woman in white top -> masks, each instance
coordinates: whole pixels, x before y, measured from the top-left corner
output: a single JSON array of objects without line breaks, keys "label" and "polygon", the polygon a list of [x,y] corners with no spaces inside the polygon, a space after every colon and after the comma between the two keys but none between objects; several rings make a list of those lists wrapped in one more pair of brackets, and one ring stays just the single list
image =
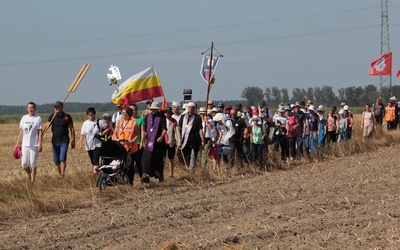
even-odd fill
[{"label": "woman in white top", "polygon": [[23,116],[20,121],[19,129],[20,128],[18,137],[17,142],[15,148],[22,146],[22,151],[21,164],[24,169],[28,175],[29,182],[33,184],[37,172],[36,168],[36,164],[38,153],[42,151],[42,129],[43,125],[42,122],[41,117],[35,114],[36,110],[36,104],[33,102],[28,102],[27,108],[28,114]]},{"label": "woman in white top", "polygon": [[88,118],[83,124],[81,129],[80,142],[80,149],[83,149],[83,144],[85,147],[85,149],[88,153],[93,169],[94,174],[99,172],[99,166],[100,150],[102,143],[98,136],[103,130],[107,128],[107,125],[104,120],[101,119],[99,120],[95,118],[96,112],[93,107],[89,107],[86,112]]},{"label": "woman in white top", "polygon": [[216,150],[215,146],[215,142],[217,135],[217,131],[215,127],[215,124],[211,115],[211,109],[208,113],[204,107],[199,108],[199,113],[202,117],[202,123],[205,141],[204,147],[203,148],[201,158],[201,166],[203,169],[206,167],[210,152],[211,152],[213,160],[213,168],[215,171],[216,167],[216,163],[218,158],[218,150]]},{"label": "woman in white top", "polygon": [[372,139],[374,129],[376,129],[376,120],[373,112],[371,112],[369,104],[366,104],[365,109],[365,110],[362,114],[361,125],[361,129],[363,132],[363,138],[367,140]]}]

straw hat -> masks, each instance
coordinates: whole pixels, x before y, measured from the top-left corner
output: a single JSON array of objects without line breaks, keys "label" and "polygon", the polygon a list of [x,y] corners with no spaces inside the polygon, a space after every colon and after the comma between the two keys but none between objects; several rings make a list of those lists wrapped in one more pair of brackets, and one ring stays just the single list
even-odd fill
[{"label": "straw hat", "polygon": [[149,108],[149,109],[154,110],[159,110],[160,108],[160,103],[156,101],[155,101],[153,102],[152,102]]},{"label": "straw hat", "polygon": [[206,108],[204,107],[200,107],[199,112],[197,113],[201,114],[205,114],[206,112]]}]

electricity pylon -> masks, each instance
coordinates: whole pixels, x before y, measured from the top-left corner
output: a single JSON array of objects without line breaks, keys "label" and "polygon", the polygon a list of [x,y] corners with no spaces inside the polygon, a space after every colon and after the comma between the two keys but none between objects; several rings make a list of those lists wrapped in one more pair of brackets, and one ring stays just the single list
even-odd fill
[{"label": "electricity pylon", "polygon": [[[388,0],[381,0],[381,55],[390,52],[390,46],[389,31],[388,10]],[[380,76],[380,94],[382,97],[382,89],[383,83],[384,83],[389,80],[389,84],[390,96],[392,96],[392,75],[388,76]]]}]

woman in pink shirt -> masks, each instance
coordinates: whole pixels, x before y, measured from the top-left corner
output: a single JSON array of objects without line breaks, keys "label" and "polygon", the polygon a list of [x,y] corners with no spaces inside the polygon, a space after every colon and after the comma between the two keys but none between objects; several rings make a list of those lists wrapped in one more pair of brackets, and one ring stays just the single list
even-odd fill
[{"label": "woman in pink shirt", "polygon": [[296,138],[297,132],[296,134],[296,129],[299,125],[298,124],[298,120],[296,116],[295,117],[291,111],[290,107],[286,106],[285,107],[286,115],[288,118],[288,120],[286,124],[286,128],[288,141],[290,158],[289,158],[291,162],[296,156],[296,147],[295,149],[296,142]]},{"label": "woman in pink shirt", "polygon": [[329,114],[327,116],[327,132],[326,136],[327,140],[327,143],[332,142],[336,142],[337,140],[337,135],[339,131],[339,119],[336,114],[336,110],[335,107],[333,107],[329,110]]}]

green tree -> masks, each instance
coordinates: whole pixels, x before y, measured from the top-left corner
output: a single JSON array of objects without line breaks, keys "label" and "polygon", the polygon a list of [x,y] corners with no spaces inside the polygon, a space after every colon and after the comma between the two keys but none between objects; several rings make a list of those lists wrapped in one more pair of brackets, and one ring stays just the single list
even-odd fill
[{"label": "green tree", "polygon": [[273,98],[272,93],[272,92],[271,88],[267,87],[266,87],[264,95],[265,95],[265,99],[268,104],[270,105],[274,105],[275,103],[275,98]]},{"label": "green tree", "polygon": [[264,95],[263,91],[261,88],[257,87],[249,87],[251,86],[247,87],[242,91],[241,97],[247,100],[247,105],[257,105],[258,102],[262,102]]},{"label": "green tree", "polygon": [[282,99],[281,91],[280,91],[278,87],[272,87],[271,90],[272,94],[271,98],[275,99],[274,102],[276,104],[283,102]]},{"label": "green tree", "polygon": [[319,105],[327,105],[326,101],[323,99],[323,95],[321,87],[316,87],[313,89],[314,95],[314,104],[318,106]]},{"label": "green tree", "polygon": [[305,96],[307,100],[311,100],[314,101],[314,89],[311,87],[307,88],[307,90]]},{"label": "green tree", "polygon": [[381,93],[382,91],[382,95],[381,97],[384,103],[386,103],[390,100],[388,99],[392,96],[390,95],[391,93],[390,88],[387,86],[382,86]]},{"label": "green tree", "polygon": [[345,99],[345,88],[341,87],[343,88],[341,88],[338,90],[339,96],[339,100],[341,101]]},{"label": "green tree", "polygon": [[282,88],[281,91],[281,95],[282,95],[280,103],[281,102],[289,102],[290,100],[288,92],[288,89],[286,88]]},{"label": "green tree", "polygon": [[346,87],[344,90],[344,101],[350,106],[361,106],[365,104],[365,98],[363,101],[362,99],[365,95],[364,89],[361,87],[357,87],[351,86],[353,87]]},{"label": "green tree", "polygon": [[291,99],[292,103],[296,102],[297,101],[306,101],[306,91],[303,89],[301,89],[297,87],[295,87],[294,89],[293,87],[292,93],[292,97]]},{"label": "green tree", "polygon": [[338,99],[334,93],[332,87],[324,85],[321,89],[321,102],[325,105],[337,105]]}]

